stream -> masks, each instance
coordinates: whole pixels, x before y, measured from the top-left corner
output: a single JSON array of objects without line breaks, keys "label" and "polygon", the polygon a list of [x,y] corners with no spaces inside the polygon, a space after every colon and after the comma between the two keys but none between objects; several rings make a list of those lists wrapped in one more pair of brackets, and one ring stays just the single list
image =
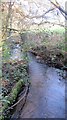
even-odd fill
[{"label": "stream", "polygon": [[[62,71],[58,69],[51,67],[49,67],[45,64],[38,63],[35,57],[32,53],[28,52],[29,62],[29,71],[30,81],[31,83],[29,92],[27,98],[26,102],[22,110],[22,100],[21,102],[18,106],[17,104],[16,110],[13,115],[12,118],[18,118],[18,120],[21,120],[21,118],[65,118],[65,81],[61,75],[60,77],[59,73],[63,72]],[[17,51],[18,53],[18,48],[17,46],[14,50],[13,48],[12,57],[14,60],[14,55],[17,59],[18,57]],[[21,55],[19,51],[19,59],[20,57],[21,59]],[[15,53],[17,56],[17,57],[15,55]]]},{"label": "stream", "polygon": [[58,73],[59,71],[60,73],[60,70],[50,67],[46,66],[48,65],[37,63],[37,62],[35,58],[35,56],[34,56],[30,53],[28,53],[29,59],[30,57],[29,67],[29,71],[31,84],[30,91],[28,95],[27,101],[24,107],[24,108],[21,113],[20,117],[23,118],[64,118],[65,116],[65,83],[62,77],[61,79]]},{"label": "stream", "polygon": [[22,58],[21,53],[21,48],[19,44],[16,44],[12,50],[11,51],[11,55],[10,59],[13,60],[18,60],[16,59],[21,60],[21,56]]}]

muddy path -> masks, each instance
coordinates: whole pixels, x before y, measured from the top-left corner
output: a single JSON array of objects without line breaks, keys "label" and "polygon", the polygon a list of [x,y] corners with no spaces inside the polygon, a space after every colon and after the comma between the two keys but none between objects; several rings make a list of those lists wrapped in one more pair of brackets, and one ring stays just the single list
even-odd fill
[{"label": "muddy path", "polygon": [[[65,118],[65,81],[61,75],[60,77],[59,73],[63,72],[62,71],[58,69],[51,67],[46,66],[48,65],[42,64],[37,62],[35,56],[33,54],[29,53],[28,52],[29,60],[29,69],[30,81],[31,83],[30,88],[26,102],[23,108],[22,109],[23,104],[22,106],[23,100],[18,106],[17,104],[16,110],[13,115],[12,118],[18,118],[18,120],[20,120],[22,118]],[[22,98],[22,95],[21,96]]]}]

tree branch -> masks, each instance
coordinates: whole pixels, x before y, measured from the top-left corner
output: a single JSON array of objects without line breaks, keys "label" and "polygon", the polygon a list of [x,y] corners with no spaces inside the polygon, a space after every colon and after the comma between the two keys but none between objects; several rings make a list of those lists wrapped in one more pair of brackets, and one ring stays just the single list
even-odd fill
[{"label": "tree branch", "polygon": [[56,8],[52,8],[46,11],[46,12],[41,15],[37,16],[37,15],[30,17],[32,16],[27,15],[26,17],[30,19],[43,17],[48,13],[51,11],[52,11]]},{"label": "tree branch", "polygon": [[[38,26],[44,24],[44,23],[48,23],[54,25],[58,25],[62,27],[66,27],[64,25],[57,23],[55,23],[47,21],[46,22],[42,22],[39,24],[38,25]],[[36,24],[36,23],[35,22],[35,24]]]},{"label": "tree branch", "polygon": [[21,31],[13,28],[12,28],[6,28],[9,29],[11,31]]},{"label": "tree branch", "polygon": [[66,18],[67,14],[67,12],[63,10],[60,6],[60,5],[56,0],[56,4],[50,0],[49,0],[51,3],[63,13],[66,15],[65,17],[66,20],[67,18],[67,16]]}]

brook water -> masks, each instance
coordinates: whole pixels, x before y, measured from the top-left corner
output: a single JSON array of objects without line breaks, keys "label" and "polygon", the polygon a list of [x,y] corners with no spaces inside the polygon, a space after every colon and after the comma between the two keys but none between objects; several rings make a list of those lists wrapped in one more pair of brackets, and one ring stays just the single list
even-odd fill
[{"label": "brook water", "polygon": [[[16,110],[12,117],[13,118],[18,118],[18,120],[20,120],[22,118],[65,118],[65,81],[62,76],[62,74],[60,75],[58,75],[64,71],[62,71],[60,70],[55,68],[49,67],[45,64],[38,63],[35,57],[32,53],[28,53],[29,61],[29,71],[30,81],[31,83],[29,93],[25,104],[22,110],[22,101],[16,108]],[[13,54],[15,53],[14,51]]]}]

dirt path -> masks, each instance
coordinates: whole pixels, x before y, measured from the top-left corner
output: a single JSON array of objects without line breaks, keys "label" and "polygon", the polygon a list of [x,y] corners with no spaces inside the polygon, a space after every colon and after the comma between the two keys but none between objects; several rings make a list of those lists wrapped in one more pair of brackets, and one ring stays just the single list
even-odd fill
[{"label": "dirt path", "polygon": [[[15,112],[14,116],[15,120],[18,115],[19,117],[19,120],[20,120],[20,118],[64,118],[65,116],[65,83],[63,79],[63,78],[58,75],[58,72],[60,72],[60,70],[53,68],[47,66],[42,64],[38,63],[37,62],[34,56],[33,56],[29,54],[28,54],[30,59],[29,66],[30,77],[31,83],[30,91],[28,95],[26,103],[24,107],[19,113],[19,116],[17,112],[16,114]],[[19,109],[19,105],[17,109],[18,111]],[[21,104],[20,106],[22,106],[22,101]]]}]

